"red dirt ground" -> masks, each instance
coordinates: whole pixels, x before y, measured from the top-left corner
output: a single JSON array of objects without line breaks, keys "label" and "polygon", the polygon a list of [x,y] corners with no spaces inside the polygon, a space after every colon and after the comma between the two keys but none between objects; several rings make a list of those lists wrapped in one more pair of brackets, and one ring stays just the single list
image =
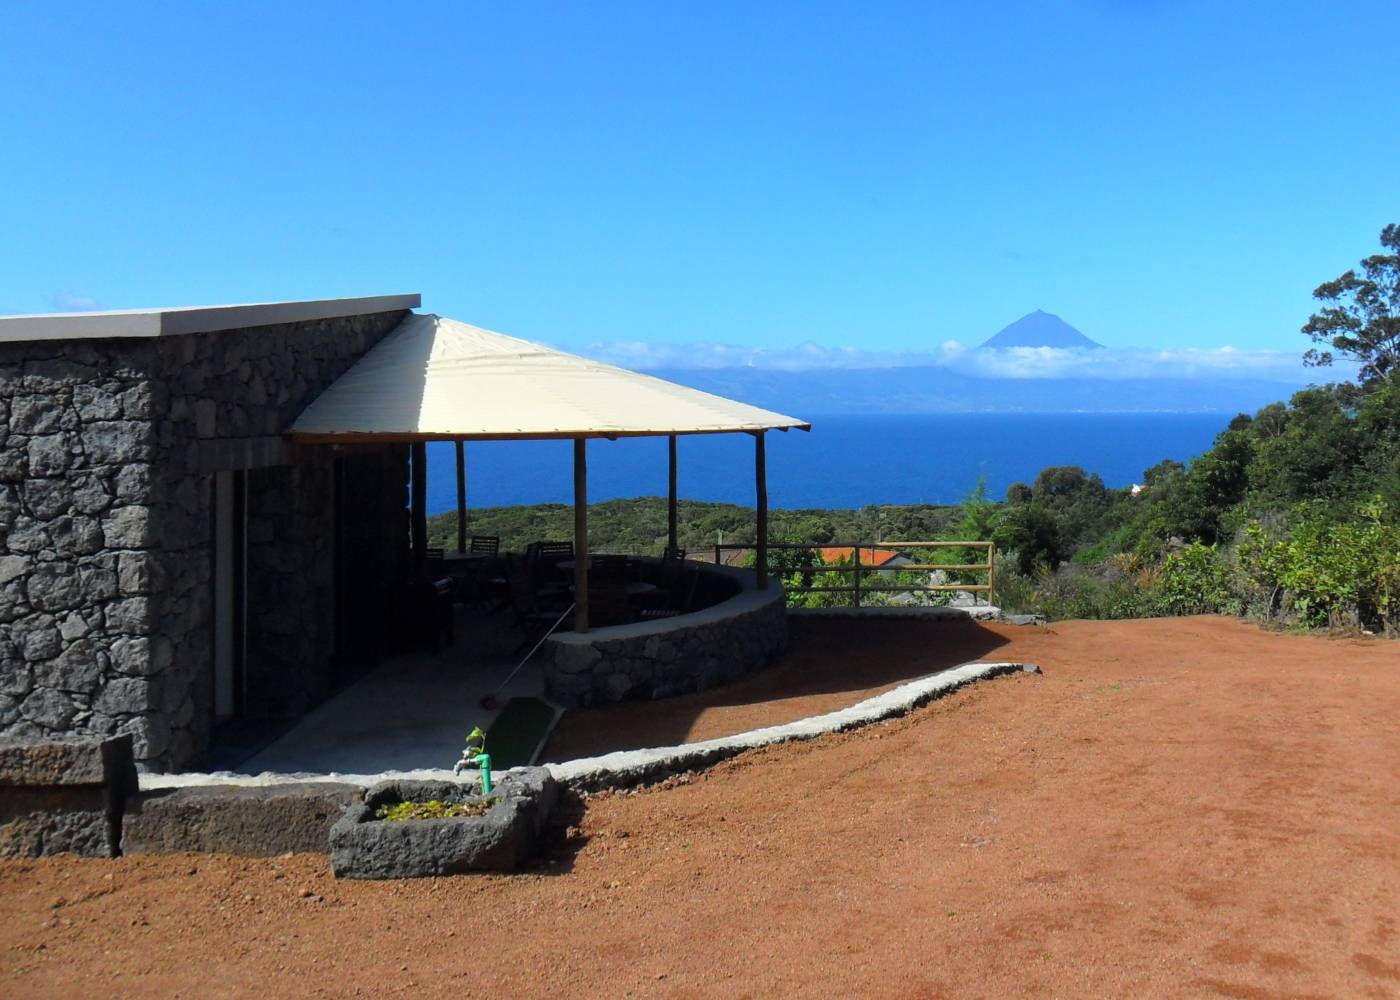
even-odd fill
[{"label": "red dirt ground", "polygon": [[628,702],[596,709],[569,711],[561,720],[541,756],[544,761],[561,761],[624,749],[663,746],[692,742],[787,722],[842,708],[909,680],[975,660],[1007,660],[1003,648],[1012,636],[1024,637],[1024,630],[979,627],[966,622],[793,617],[789,650],[781,660],[769,668],[718,689],[654,702]]},{"label": "red dirt ground", "polygon": [[[1220,618],[1108,623],[1068,622],[1045,629],[947,625],[940,641],[986,647],[983,658],[1039,661],[1046,672],[978,683],[901,720],[806,743],[753,752],[672,787],[595,797],[550,863],[532,874],[383,883],[336,883],[321,855],[262,860],[193,856],[0,863],[0,996],[393,996],[1041,996],[1400,997],[1400,644],[1279,635]],[[878,661],[930,655],[927,625],[843,623],[844,637]]]}]

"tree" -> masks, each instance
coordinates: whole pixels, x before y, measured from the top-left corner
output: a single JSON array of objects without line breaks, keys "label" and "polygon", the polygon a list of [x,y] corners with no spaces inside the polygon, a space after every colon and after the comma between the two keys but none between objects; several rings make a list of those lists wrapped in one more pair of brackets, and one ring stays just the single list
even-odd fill
[{"label": "tree", "polygon": [[1223,515],[1244,500],[1248,486],[1248,471],[1254,456],[1255,440],[1249,432],[1228,430],[1219,434],[1212,449],[1192,461],[1183,477],[1170,479],[1172,486],[1161,497],[1168,537],[1177,536],[1211,545],[1217,541]]},{"label": "tree", "polygon": [[1018,569],[1024,575],[1030,575],[1040,566],[1048,567],[1053,572],[1068,556],[1066,538],[1054,513],[1038,502],[1032,501],[1015,505],[1007,509],[999,521],[993,534],[993,539],[998,548],[1012,553]]},{"label": "tree", "polygon": [[1008,489],[1006,495],[1006,502],[1009,504],[1020,504],[1032,502],[1033,494],[1031,487],[1022,482],[1014,482]]},{"label": "tree", "polygon": [[1032,487],[1033,498],[1038,502],[1054,504],[1072,503],[1082,498],[1086,493],[1096,498],[1104,492],[1103,482],[1097,474],[1091,475],[1079,466],[1045,467],[1037,476]]},{"label": "tree", "polygon": [[1064,537],[1076,545],[1096,542],[1105,529],[1104,516],[1110,506],[1111,497],[1098,474],[1090,474],[1078,466],[1046,467],[1039,473],[1031,487],[1033,502],[1042,506],[1054,516]]},{"label": "tree", "polygon": [[979,478],[975,489],[963,499],[960,509],[961,515],[949,531],[952,540],[963,541],[981,541],[990,539],[998,518],[999,506],[987,497],[985,476]]},{"label": "tree", "polygon": [[1333,304],[1312,315],[1302,329],[1316,344],[1325,345],[1323,349],[1311,348],[1304,355],[1305,364],[1312,366],[1330,366],[1337,354],[1360,363],[1359,382],[1363,388],[1369,388],[1400,368],[1400,225],[1390,224],[1381,231],[1381,245],[1392,252],[1373,255],[1359,262],[1364,276],[1350,269],[1338,278],[1320,285],[1313,293],[1316,299]]},{"label": "tree", "polygon": [[1260,435],[1247,474],[1249,490],[1258,504],[1290,506],[1302,500],[1321,498],[1341,499],[1361,485],[1354,482],[1367,450],[1337,386],[1304,389],[1294,395],[1284,416],[1272,418],[1282,429],[1268,438]]},{"label": "tree", "polygon": [[1172,476],[1185,472],[1185,464],[1172,459],[1165,459],[1144,471],[1144,485],[1151,487],[1160,483]]}]

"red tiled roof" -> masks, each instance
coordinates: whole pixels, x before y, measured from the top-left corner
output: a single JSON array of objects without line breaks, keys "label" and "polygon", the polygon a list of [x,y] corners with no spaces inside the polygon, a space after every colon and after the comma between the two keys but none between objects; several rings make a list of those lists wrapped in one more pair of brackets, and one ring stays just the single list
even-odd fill
[{"label": "red tiled roof", "polygon": [[[875,549],[867,547],[860,547],[860,562],[862,566],[882,566],[901,555],[898,551],[890,549]],[[829,564],[834,564],[845,561],[854,562],[855,547],[849,546],[843,547],[824,547],[819,550],[823,561]]]}]

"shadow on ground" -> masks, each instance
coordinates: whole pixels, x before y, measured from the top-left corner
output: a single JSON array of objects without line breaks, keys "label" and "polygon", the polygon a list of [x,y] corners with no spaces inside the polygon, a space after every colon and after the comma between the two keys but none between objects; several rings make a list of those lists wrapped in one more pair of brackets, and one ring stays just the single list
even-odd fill
[{"label": "shadow on ground", "polygon": [[560,761],[621,750],[692,742],[782,723],[844,707],[892,686],[983,658],[1008,640],[978,622],[882,618],[789,618],[790,648],[778,663],[736,682],[693,695],[648,702],[634,702],[566,712],[541,756],[541,761]]}]

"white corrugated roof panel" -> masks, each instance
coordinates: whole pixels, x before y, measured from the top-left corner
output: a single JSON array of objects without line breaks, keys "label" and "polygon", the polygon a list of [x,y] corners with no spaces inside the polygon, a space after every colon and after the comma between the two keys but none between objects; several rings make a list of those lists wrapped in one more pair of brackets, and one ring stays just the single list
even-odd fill
[{"label": "white corrugated roof panel", "polygon": [[565,438],[711,433],[811,427],[807,422],[663,380],[431,314],[412,314],[306,408],[287,433],[301,440]]}]

